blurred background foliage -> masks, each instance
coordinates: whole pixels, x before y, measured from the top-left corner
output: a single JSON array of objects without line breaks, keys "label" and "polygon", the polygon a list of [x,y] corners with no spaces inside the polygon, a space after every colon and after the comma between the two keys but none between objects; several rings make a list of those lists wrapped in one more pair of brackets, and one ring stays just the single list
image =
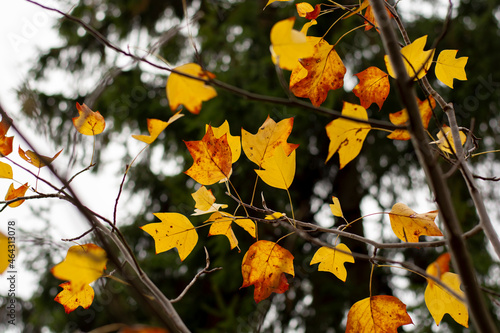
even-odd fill
[{"label": "blurred background foliage", "polygon": [[[357,301],[369,295],[369,263],[361,261],[349,265],[346,284],[308,264],[316,247],[294,236],[287,237],[281,244],[295,255],[296,278],[290,280],[290,290],[255,305],[252,288],[241,289],[241,259],[253,240],[246,233],[235,230],[242,252],[230,251],[225,237],[207,237],[208,228],[199,228],[200,241],[191,255],[181,263],[175,250],[154,256],[154,240],[138,228],[154,220],[153,212],[177,212],[187,215],[192,213],[194,203],[190,194],[196,190],[196,184],[182,172],[191,165],[191,158],[182,140],[201,140],[207,123],[217,127],[227,118],[233,135],[240,134],[240,127],[254,134],[269,114],[276,121],[295,116],[295,124],[289,142],[298,143],[296,176],[291,191],[296,218],[329,226],[343,224],[332,219],[328,208],[332,194],[339,198],[348,221],[361,217],[363,204],[377,211],[389,211],[394,202],[403,201],[410,206],[435,207],[410,143],[387,140],[383,131],[371,131],[360,156],[340,171],[337,156],[324,165],[329,142],[323,127],[332,119],[310,111],[248,100],[218,88],[218,97],[204,104],[199,115],[188,114],[172,125],[133,166],[125,184],[126,191],[143,195],[143,205],[134,210],[128,221],[119,221],[120,227],[148,275],[170,299],[176,297],[205,264],[204,245],[210,254],[211,266],[224,269],[201,278],[175,307],[189,328],[195,332],[344,332],[347,310]],[[276,3],[263,10],[265,0],[206,0],[186,1],[189,19],[185,19],[182,1],[135,0],[61,1],[61,9],[70,8],[70,14],[83,20],[116,45],[140,56],[152,51],[148,59],[161,64],[160,56],[173,66],[189,62],[198,62],[222,81],[252,92],[273,96],[285,96],[269,53],[269,32],[275,22],[296,15],[293,2]],[[166,73],[116,54],[72,20],[60,19],[56,26],[62,41],[58,47],[42,51],[29,79],[18,91],[25,121],[38,128],[59,146],[71,147],[73,166],[90,152],[83,151],[70,119],[76,115],[75,102],[86,103],[94,110],[100,110],[107,122],[107,130],[98,138],[97,165],[93,170],[98,172],[114,142],[127,148],[121,156],[123,168],[115,172],[120,176],[137,152],[127,144],[131,133],[147,133],[146,118],[168,119],[171,115],[165,93]],[[453,90],[438,84],[432,71],[428,76],[438,91],[456,107],[459,124],[472,129],[480,140],[480,152],[500,147],[499,104],[500,73],[496,68],[500,46],[496,41],[500,32],[500,7],[495,0],[454,1],[453,19],[437,49],[459,49],[458,56],[468,56],[467,81],[456,82]],[[110,323],[153,324],[158,322],[128,288],[110,279],[101,279],[96,286],[96,298],[91,308],[66,315],[61,306],[53,301],[60,281],[34,263],[43,261],[45,268],[54,266],[50,248],[40,244],[33,249],[32,268],[40,277],[40,286],[32,298],[22,305],[23,332],[44,332],[43,327],[55,332],[87,331]],[[385,70],[382,47],[377,31],[358,29],[344,37],[336,49],[348,69],[345,88],[330,92],[323,106],[337,110],[342,110],[342,101],[360,103],[351,91],[357,81],[353,75],[372,65]],[[375,270],[373,294],[393,294],[407,301],[415,326],[406,329],[428,333],[435,324],[423,305],[424,279],[404,271],[384,268]],[[428,47],[442,32],[444,16],[433,11],[435,1],[419,1],[417,5],[431,10],[416,12],[412,9],[417,1],[400,1],[402,16],[411,40],[429,34]],[[485,238],[479,233],[468,241],[481,283],[487,288],[499,291],[499,268],[488,253]],[[464,230],[472,228],[478,221],[465,185],[457,173],[449,177],[449,183]],[[253,166],[243,155],[233,168],[232,181],[243,199],[249,203],[254,185]],[[379,255],[410,261],[425,269],[444,249],[418,249],[378,251]],[[388,231],[388,219],[382,215],[379,220],[371,218],[370,229],[357,222],[348,230],[376,240],[395,241]],[[290,214],[287,194],[259,182],[256,194],[264,192],[268,207]],[[498,154],[488,154],[472,159],[475,168],[483,176],[499,176]],[[388,120],[388,114],[401,110],[394,87],[381,112],[375,104],[369,110],[369,117]],[[363,23],[355,16],[338,22],[325,37],[332,45],[346,32]],[[310,35],[322,36],[343,12],[337,10],[318,17],[318,24],[309,30]],[[265,225],[259,227],[260,239],[276,240],[287,231]],[[72,83],[58,90],[45,84],[49,79],[62,71]],[[499,199],[498,183],[480,181],[490,203]],[[438,330],[442,332],[466,332],[447,315]],[[237,206],[224,195],[224,185],[210,186],[219,202],[230,204],[229,212]],[[368,253],[363,243],[342,240],[355,252]],[[204,217],[191,217],[192,224],[201,225]],[[436,120],[432,120],[428,131],[437,133]],[[500,315],[499,307],[490,301],[493,314]],[[438,122],[444,122],[443,111],[436,109]],[[295,29],[299,29],[306,20],[297,18]],[[499,210],[492,210],[492,218],[498,222]],[[329,242],[335,241],[329,236],[314,234]]]}]

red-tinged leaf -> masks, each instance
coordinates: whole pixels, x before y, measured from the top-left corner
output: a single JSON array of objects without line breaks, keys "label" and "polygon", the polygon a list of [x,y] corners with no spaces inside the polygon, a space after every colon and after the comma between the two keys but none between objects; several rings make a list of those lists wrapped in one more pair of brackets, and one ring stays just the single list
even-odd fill
[{"label": "red-tinged leaf", "polygon": [[363,332],[378,333],[397,333],[397,328],[403,325],[412,324],[412,321],[406,310],[406,305],[394,296],[381,295],[366,298],[354,304],[349,311],[347,320],[346,333],[359,333]]},{"label": "red-tinged leaf", "polygon": [[257,303],[269,297],[273,293],[283,293],[288,290],[288,284],[285,273],[294,276],[293,260],[294,258],[290,252],[273,242],[262,240],[253,244],[249,249],[243,258],[242,267],[243,284],[241,288],[247,287],[251,285],[255,285],[254,295],[254,299]]},{"label": "red-tinged leaf", "polygon": [[[219,139],[225,134],[229,145],[231,149],[232,159],[232,163],[235,163],[239,158],[241,154],[241,136],[235,136],[231,135],[229,125],[226,119],[221,126],[217,127],[212,127],[215,138]],[[206,130],[207,130],[209,125],[206,125]]]},{"label": "red-tinged leaf", "polygon": [[319,15],[321,10],[321,4],[318,4],[314,7],[310,4],[306,2],[302,2],[297,4],[296,5],[297,12],[300,17],[304,17],[307,19],[312,20],[316,19]]},{"label": "red-tinged leaf", "polygon": [[106,267],[107,257],[106,252],[100,247],[94,244],[88,243],[90,244],[79,245],[75,245],[69,248],[65,259],[51,269],[51,273],[57,278],[63,280],[70,280],[72,291],[77,292],[83,290],[85,286],[93,282],[102,276],[103,271]]},{"label": "red-tinged leaf", "polygon": [[[25,184],[16,189],[15,187],[14,189],[14,184],[11,184],[9,188],[5,197],[5,201],[9,201],[20,197],[24,197],[26,192],[29,188],[28,183],[25,183]],[[20,200],[10,203],[9,206],[14,208],[19,206],[26,200],[22,199],[24,200]]]},{"label": "red-tinged leaf", "polygon": [[[432,111],[435,107],[436,103],[433,97],[430,96],[422,101],[417,98],[421,118],[424,128],[427,129],[430,120],[432,116]],[[393,113],[389,114],[389,118],[391,122],[395,125],[401,125],[399,126],[407,125],[409,118],[406,109]],[[394,131],[386,137],[390,139],[397,140],[410,140],[410,134],[407,130],[399,129]]]},{"label": "red-tinged leaf", "polygon": [[[368,5],[364,15],[365,17],[370,23],[368,23],[365,27],[365,31],[367,31],[373,28],[373,25],[371,24],[375,24],[377,31],[379,26],[378,23],[375,18],[371,5]],[[386,8],[387,13],[389,18],[393,18],[394,17],[389,9]],[[365,2],[369,4],[369,0],[365,0]]]},{"label": "red-tinged leaf", "polygon": [[41,168],[51,163],[55,159],[59,156],[63,149],[62,149],[58,152],[52,157],[45,156],[43,155],[39,155],[34,152],[30,150],[24,151],[20,146],[18,149],[19,156],[26,161],[34,166],[38,168]]},{"label": "red-tinged leaf", "polygon": [[290,89],[296,97],[309,98],[314,106],[320,106],[325,100],[329,91],[341,88],[344,82],[343,79],[346,72],[345,66],[332,45],[322,39],[314,46],[314,54],[310,57],[300,59],[293,70],[290,79]]},{"label": "red-tinged leaf", "polygon": [[368,108],[372,103],[376,103],[380,111],[390,91],[390,85],[387,73],[373,66],[355,75],[361,81],[354,87],[353,91],[356,96],[360,98],[360,103],[364,108]]},{"label": "red-tinged leaf", "polygon": [[210,125],[206,133],[201,141],[184,141],[194,161],[193,164],[185,173],[199,183],[203,185],[210,185],[229,178],[232,166],[232,157],[231,148],[228,143],[227,138],[225,134],[219,139],[216,138]]},{"label": "red-tinged leaf", "polygon": [[[197,114],[201,111],[202,103],[211,99],[217,96],[216,90],[211,86],[202,81],[189,78],[173,72],[169,77],[167,82],[166,89],[167,97],[171,110],[175,110],[181,105],[182,105],[193,114]],[[175,68],[175,71],[193,76],[205,80],[214,79],[215,75],[202,69],[200,65],[193,63],[189,63]]]},{"label": "red-tinged leaf", "polygon": [[0,157],[4,157],[9,155],[13,150],[13,137],[8,137],[0,136]]},{"label": "red-tinged leaf", "polygon": [[74,117],[72,120],[75,127],[80,133],[89,136],[93,136],[102,133],[105,127],[105,121],[103,117],[99,111],[92,111],[86,104],[80,105],[77,101],[76,106],[79,113],[79,117]]},{"label": "red-tinged leaf", "polygon": [[75,310],[80,306],[81,306],[85,309],[89,308],[93,301],[95,294],[93,288],[89,285],[85,285],[82,290],[75,290],[72,286],[71,282],[66,282],[58,285],[64,289],[53,299],[57,302],[63,305],[65,310],[67,314]]}]

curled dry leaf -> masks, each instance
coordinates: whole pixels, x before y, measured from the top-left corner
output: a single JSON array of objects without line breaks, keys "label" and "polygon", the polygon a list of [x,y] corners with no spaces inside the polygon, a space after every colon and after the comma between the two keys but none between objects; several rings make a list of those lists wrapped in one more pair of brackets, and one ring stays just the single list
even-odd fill
[{"label": "curled dry leaf", "polygon": [[293,260],[294,258],[290,252],[279,245],[273,242],[262,240],[253,244],[249,249],[243,258],[242,267],[243,284],[241,288],[247,287],[251,285],[255,285],[254,295],[254,299],[257,303],[269,297],[273,293],[284,293],[289,287],[285,273],[294,276]]},{"label": "curled dry leaf", "polygon": [[86,104],[80,105],[77,101],[76,106],[79,113],[79,117],[74,117],[72,120],[75,127],[80,133],[89,136],[93,136],[102,133],[105,128],[105,121],[103,117],[99,111],[92,111]]},{"label": "curled dry leaf", "polygon": [[406,205],[402,203],[396,203],[392,208],[389,214],[392,229],[397,237],[404,242],[418,242],[420,236],[424,235],[431,236],[443,236],[441,232],[434,221],[438,214],[438,210],[420,214],[418,214],[411,209]]}]

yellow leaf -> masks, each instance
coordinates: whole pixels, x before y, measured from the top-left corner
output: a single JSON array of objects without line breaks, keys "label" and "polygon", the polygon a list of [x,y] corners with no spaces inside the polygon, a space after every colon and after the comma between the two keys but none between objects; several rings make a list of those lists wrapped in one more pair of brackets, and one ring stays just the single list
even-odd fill
[{"label": "yellow leaf", "polygon": [[394,296],[381,295],[369,297],[355,303],[351,308],[348,314],[346,330],[345,333],[359,333],[363,332],[378,333],[397,333],[400,326],[413,323],[406,310],[406,305]]},{"label": "yellow leaf", "polygon": [[[28,183],[25,183],[25,184],[16,189],[13,184],[10,185],[6,195],[5,197],[5,201],[9,201],[20,197],[24,197],[26,192],[29,188]],[[20,206],[25,200],[24,198],[23,200],[19,200],[11,203],[7,206],[14,208]]]},{"label": "yellow leaf", "polygon": [[26,152],[19,147],[18,152],[21,158],[25,159],[24,160],[38,168],[41,168],[51,163],[55,159],[59,156],[63,149],[62,149],[58,152],[52,157],[45,156],[36,154],[36,153],[30,150],[27,150]]},{"label": "yellow leaf", "polygon": [[89,308],[93,301],[94,297],[94,292],[93,288],[89,285],[85,285],[82,290],[75,290],[70,282],[66,282],[58,285],[64,289],[53,299],[57,302],[63,305],[66,313],[70,313],[78,308],[78,306],[82,306],[85,309]]},{"label": "yellow leaf", "polygon": [[292,29],[296,18],[292,17],[291,18],[280,21],[275,24],[271,30],[271,52],[273,55],[273,62],[278,64],[282,69],[293,70],[297,62],[300,58],[306,58],[312,56],[314,49],[313,45],[307,41],[305,34],[300,31],[294,30]]},{"label": "yellow leaf", "polygon": [[346,72],[345,66],[332,45],[322,39],[314,45],[314,54],[310,57],[300,59],[298,63],[294,66],[290,79],[289,87],[296,97],[309,98],[314,106],[320,106],[325,100],[329,91],[343,87],[343,79]]},{"label": "yellow leaf", "polygon": [[[241,136],[232,136],[230,133],[230,127],[226,119],[221,126],[217,127],[212,127],[213,132],[216,139],[221,138],[225,133],[226,135],[227,141],[232,153],[232,163],[235,163],[239,158],[241,154]],[[206,125],[206,130],[208,130],[209,125]]]},{"label": "yellow leaf", "polygon": [[[326,247],[320,247],[314,255],[310,263],[310,266],[319,262],[318,271],[325,271],[330,272],[336,276],[336,277],[345,282],[347,276],[347,272],[344,266],[345,262],[355,263],[354,256]],[[340,242],[335,248],[346,252],[351,253],[350,249],[344,244]]]},{"label": "yellow leaf", "polygon": [[9,238],[1,232],[0,233],[0,274],[2,274],[8,268],[10,263],[9,259],[15,258],[17,254],[17,247],[16,247],[14,242],[13,241],[9,241]]},{"label": "yellow leaf", "polygon": [[243,129],[242,130],[242,147],[244,152],[249,159],[260,167],[262,167],[263,163],[274,155],[278,147],[282,145],[287,156],[300,145],[288,143],[286,142],[292,130],[293,126],[294,118],[290,118],[284,119],[277,123],[268,116],[266,120],[255,135],[250,133]]},{"label": "yellow leaf", "polygon": [[[446,125],[443,125],[442,129],[438,132],[437,136],[438,140],[429,143],[433,144],[437,144],[438,148],[442,150],[444,153],[451,154],[455,151],[455,146],[451,130],[451,128]],[[461,131],[460,130],[459,134],[462,145],[464,144],[467,138],[467,136]]]},{"label": "yellow leaf", "polygon": [[239,218],[227,213],[223,212],[214,212],[210,217],[205,223],[211,223],[211,225],[208,236],[223,235],[227,237],[230,243],[231,249],[238,247],[238,241],[232,229],[232,223],[234,222],[248,232],[251,236],[255,238],[255,224],[252,220],[245,218]]},{"label": "yellow leaf", "polygon": [[463,80],[467,80],[465,69],[468,57],[455,58],[456,56],[457,50],[442,50],[439,55],[436,62],[435,71],[436,77],[443,83],[453,89],[453,79]]},{"label": "yellow leaf", "polygon": [[[339,153],[340,169],[341,169],[358,155],[361,150],[364,141],[371,128],[370,124],[363,124],[341,118],[339,118],[329,123],[325,128],[330,141],[328,156],[326,162],[337,152]],[[368,117],[366,109],[359,105],[344,102],[342,113],[342,115],[349,116],[365,120],[369,119]]]},{"label": "yellow leaf", "polygon": [[196,203],[195,206],[195,213],[191,214],[192,216],[216,212],[221,208],[223,209],[229,207],[225,204],[215,204],[216,199],[211,190],[208,190],[205,186],[201,186],[196,192],[191,194]]},{"label": "yellow leaf", "polygon": [[297,12],[300,17],[306,17],[307,13],[314,11],[314,7],[310,4],[306,2],[300,2],[302,3],[297,3],[296,6]]},{"label": "yellow leaf", "polygon": [[[445,313],[449,313],[455,321],[465,327],[468,327],[468,310],[466,304],[457,299],[445,290],[435,283],[428,283],[425,292],[425,302],[428,309],[437,325],[439,325]],[[445,272],[440,279],[442,283],[446,285],[458,294],[463,297],[464,295],[460,288],[460,279],[457,274],[449,272]]]},{"label": "yellow leaf", "polygon": [[156,119],[147,119],[147,123],[149,135],[132,135],[132,137],[149,145],[155,141],[162,131],[168,127],[172,123],[178,119],[184,116],[181,112],[183,110],[179,110],[176,114],[169,118],[170,119],[166,122]]},{"label": "yellow leaf", "polygon": [[102,115],[97,111],[92,111],[86,104],[80,105],[77,101],[76,106],[79,113],[79,117],[74,117],[72,120],[75,127],[80,133],[86,135],[91,136],[96,135],[102,133],[105,127],[105,121]]},{"label": "yellow leaf", "polygon": [[13,178],[13,172],[12,168],[9,164],[2,162],[0,162],[0,178],[14,179]]},{"label": "yellow leaf", "polygon": [[396,203],[392,208],[389,214],[392,229],[397,237],[404,242],[418,242],[421,235],[434,236],[443,236],[441,232],[434,222],[435,219],[438,214],[438,211],[432,211],[422,214],[418,214],[411,209],[406,205],[402,203]]},{"label": "yellow leaf", "polygon": [[63,280],[69,280],[71,283],[71,287],[72,291],[77,292],[83,290],[85,286],[93,282],[103,275],[103,271],[106,267],[107,258],[106,253],[102,248],[94,244],[85,244],[83,245],[75,245],[69,248],[65,259],[51,269],[51,273],[57,278]]},{"label": "yellow leaf", "polygon": [[[199,114],[201,108],[202,102],[207,101],[217,96],[216,90],[211,86],[205,84],[205,82],[189,78],[172,72],[169,77],[167,82],[166,89],[167,97],[171,110],[176,110],[180,105],[184,105],[184,107],[194,114]],[[205,71],[197,64],[193,63],[189,63],[175,68],[175,71],[183,73],[206,80],[215,78],[215,75],[207,71]]]},{"label": "yellow leaf", "polygon": [[268,185],[281,189],[288,189],[292,183],[295,176],[296,158],[295,150],[287,157],[282,146],[280,146],[274,155],[263,164],[264,170],[255,170],[261,179]]},{"label": "yellow leaf", "polygon": [[333,204],[330,204],[330,207],[333,215],[339,217],[343,217],[343,214],[340,203],[338,198],[334,196],[332,196],[332,200]]},{"label": "yellow leaf", "polygon": [[175,247],[178,251],[181,262],[191,253],[198,241],[198,235],[196,230],[187,217],[178,213],[155,213],[154,215],[159,218],[162,222],[158,223],[152,223],[139,227],[153,237],[155,241],[156,254],[169,250]]},{"label": "yellow leaf", "polygon": [[262,240],[253,244],[249,249],[243,259],[242,268],[243,283],[241,289],[251,285],[255,285],[254,295],[254,299],[257,303],[267,298],[273,293],[284,293],[288,288],[288,283],[284,273],[294,276],[293,256],[290,252],[279,245],[273,242]]},{"label": "yellow leaf", "polygon": [[287,216],[283,213],[279,212],[275,212],[275,213],[268,215],[265,216],[265,219],[268,220],[276,220],[281,218],[282,217]]},{"label": "yellow leaf", "polygon": [[[401,53],[403,56],[404,63],[407,71],[410,78],[420,79],[426,75],[432,63],[434,53],[435,49],[424,51],[424,49],[427,39],[427,34],[417,39],[412,43],[407,45],[401,49]],[[388,72],[390,76],[394,78],[396,77],[387,55],[384,56],[384,57]],[[416,71],[419,71],[417,76]]]}]

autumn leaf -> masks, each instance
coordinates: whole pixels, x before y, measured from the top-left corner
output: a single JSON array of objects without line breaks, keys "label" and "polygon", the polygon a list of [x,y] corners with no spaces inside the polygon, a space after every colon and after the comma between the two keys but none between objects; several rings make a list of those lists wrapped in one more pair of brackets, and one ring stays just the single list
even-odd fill
[{"label": "autumn leaf", "polygon": [[[322,247],[317,250],[312,259],[310,265],[314,264],[319,263],[318,271],[325,271],[330,272],[336,276],[336,277],[345,282],[347,276],[347,272],[343,264],[346,262],[354,263],[354,257],[351,255],[343,252],[337,251],[334,249],[326,247]],[[351,253],[350,249],[344,244],[340,242],[335,248],[346,252]]]},{"label": "autumn leaf", "polygon": [[226,134],[218,139],[215,136],[211,127],[209,126],[206,133],[201,141],[184,141],[194,161],[193,164],[185,173],[199,183],[203,185],[210,185],[222,180],[229,178],[232,167],[232,156],[231,149],[228,143]]},{"label": "autumn leaf", "polygon": [[85,310],[90,307],[93,301],[95,293],[93,288],[89,285],[85,285],[82,290],[75,290],[70,282],[66,282],[58,285],[64,289],[53,299],[57,302],[63,305],[65,310],[67,314],[75,310],[81,305]]},{"label": "autumn leaf", "polygon": [[[367,31],[373,28],[373,26],[371,23],[375,24],[377,31],[379,26],[374,15],[371,5],[368,5],[364,15],[367,21],[371,22],[366,24],[365,29],[365,31]],[[389,18],[392,18],[393,16],[390,10],[386,8],[386,12],[387,12]],[[369,0],[368,0],[363,1],[369,4]]]},{"label": "autumn leaf", "polygon": [[443,236],[441,232],[434,222],[435,219],[438,214],[438,211],[432,211],[422,214],[418,214],[411,209],[406,205],[402,203],[396,203],[392,208],[389,214],[392,229],[397,237],[404,242],[419,242],[419,236],[425,235],[430,236]]},{"label": "autumn leaf", "polygon": [[[29,188],[28,183],[26,183],[18,188],[14,188],[14,184],[12,183],[9,187],[9,188],[5,197],[5,201],[9,201],[20,197],[24,197],[26,192]],[[16,207],[20,206],[25,200],[26,199],[22,199],[8,204],[8,206],[13,208]]]},{"label": "autumn leaf", "polygon": [[346,333],[358,333],[362,332],[385,333],[397,333],[397,328],[403,325],[412,324],[412,321],[406,310],[406,305],[394,296],[381,295],[369,297],[355,303],[351,308],[348,314],[347,320]]},{"label": "autumn leaf", "polygon": [[287,157],[282,145],[278,147],[274,155],[265,161],[262,166],[264,169],[255,170],[259,177],[267,184],[273,187],[287,190],[291,185],[295,176],[296,162],[296,155],[295,150]]},{"label": "autumn leaf", "polygon": [[453,89],[453,79],[463,80],[467,80],[465,69],[468,57],[456,58],[457,50],[444,50],[439,53],[436,63],[435,70],[436,77],[443,83]]},{"label": "autumn leaf", "polygon": [[10,263],[9,259],[9,254],[11,254],[15,257],[17,252],[17,248],[14,243],[15,242],[9,242],[9,241],[8,237],[1,232],[0,233],[0,274],[2,274],[8,268]]},{"label": "autumn leaf", "polygon": [[20,146],[18,149],[19,156],[26,161],[34,166],[38,168],[41,168],[53,162],[53,160],[57,158],[62,151],[64,149],[62,149],[58,152],[52,157],[45,156],[43,155],[39,155],[34,152],[30,150],[24,151]]},{"label": "autumn leaf", "polygon": [[176,114],[169,118],[167,122],[156,119],[147,119],[147,123],[149,135],[132,135],[132,137],[149,145],[154,142],[161,133],[164,130],[172,123],[178,119],[184,116],[181,112],[183,110],[179,110]]},{"label": "autumn leaf", "polygon": [[306,2],[302,2],[297,4],[296,5],[297,12],[300,17],[305,17],[306,19],[313,20],[317,18],[321,10],[321,4],[318,4],[314,7],[310,4]]},{"label": "autumn leaf", "polygon": [[[432,63],[434,53],[435,49],[424,51],[424,49],[427,39],[427,34],[417,39],[412,43],[407,45],[401,49],[401,53],[403,56],[405,66],[407,71],[410,78],[420,79],[426,75]],[[394,78],[396,77],[387,55],[384,56],[384,57],[388,72],[390,76]],[[419,71],[417,76],[416,71]]]},{"label": "autumn leaf", "polygon": [[254,299],[257,303],[269,297],[273,293],[283,293],[288,290],[289,286],[285,274],[286,273],[294,276],[293,260],[294,258],[290,252],[274,242],[264,240],[260,240],[252,245],[244,256],[242,264],[242,269],[243,283],[241,288],[247,287],[251,285],[255,285],[254,295]]},{"label": "autumn leaf", "polygon": [[[433,144],[437,144],[438,148],[447,154],[452,154],[455,150],[455,146],[452,134],[451,128],[446,125],[443,125],[442,129],[438,132],[437,136],[438,140],[429,143]],[[460,130],[459,134],[462,145],[464,144],[467,139],[466,135],[461,131]]]},{"label": "autumn leaf", "polygon": [[[202,102],[207,101],[217,96],[216,90],[211,86],[206,84],[205,82],[186,77],[172,72],[169,77],[167,82],[166,89],[167,97],[171,110],[176,110],[181,104],[192,113],[197,115],[201,110]],[[174,71],[190,75],[205,80],[214,79],[215,75],[202,69],[200,65],[193,63],[190,63],[174,68]]]},{"label": "autumn leaf", "polygon": [[8,155],[12,152],[13,148],[13,137],[7,137],[5,136],[7,132],[11,125],[12,119],[11,119],[4,115],[1,122],[0,123],[0,157],[3,157]]},{"label": "autumn leaf", "polygon": [[389,93],[390,89],[388,74],[374,66],[372,66],[355,75],[361,81],[354,87],[353,91],[356,96],[360,98],[361,107],[368,108],[372,103],[376,103],[380,109],[381,109]]},{"label": "autumn leaf", "polygon": [[295,21],[295,17],[292,17],[278,22],[272,27],[270,36],[271,42],[271,50],[273,61],[276,64],[280,67],[287,70],[293,70],[300,58],[306,58],[312,56],[314,49],[313,45],[307,41],[305,34],[300,31],[292,29]]},{"label": "autumn leaf", "polygon": [[324,102],[330,90],[338,89],[343,86],[343,79],[346,72],[345,66],[332,45],[322,39],[314,45],[314,54],[310,57],[300,59],[298,63],[294,67],[290,79],[290,89],[296,97],[309,98],[314,106],[318,107]]},{"label": "autumn leaf", "polygon": [[71,285],[71,291],[76,293],[84,289],[85,286],[93,282],[103,275],[103,271],[106,267],[107,258],[106,253],[102,248],[94,244],[88,243],[90,244],[79,245],[75,245],[69,248],[65,259],[51,269],[51,273],[58,279],[70,281]]},{"label": "autumn leaf", "polygon": [[[428,96],[428,98],[422,101],[417,98],[418,105],[423,127],[427,129],[430,120],[432,116],[432,110],[435,108],[436,104],[435,100],[432,96]],[[402,126],[407,125],[409,119],[408,114],[406,108],[394,113],[389,114],[389,118],[391,122],[395,125]],[[409,131],[402,129],[397,129],[387,136],[387,138],[395,140],[409,140],[411,137]]]},{"label": "autumn leaf", "polygon": [[267,220],[277,220],[281,218],[286,216],[286,214],[279,212],[274,212],[274,213],[266,215],[265,218]]},{"label": "autumn leaf", "polygon": [[[216,139],[220,139],[225,133],[226,135],[227,141],[231,150],[232,159],[232,163],[235,163],[239,158],[241,154],[241,136],[232,136],[230,133],[230,127],[226,119],[221,126],[217,127],[212,127],[213,132]],[[208,125],[206,125],[206,130],[208,130]]]},{"label": "autumn leaf", "polygon": [[[426,305],[437,325],[439,325],[443,317],[446,313],[450,314],[455,321],[465,327],[468,327],[468,312],[467,305],[456,298],[440,286],[428,278],[428,284],[426,288],[424,297]],[[450,257],[448,253],[442,255],[434,262],[428,266],[426,272],[431,275],[439,279],[443,284],[447,286],[460,296],[464,298],[464,294],[460,287],[460,279],[458,275],[454,273],[448,272],[449,268],[449,263]]]},{"label": "autumn leaf", "polygon": [[79,117],[72,118],[73,123],[76,129],[82,134],[90,136],[96,135],[102,133],[105,128],[105,121],[102,115],[97,111],[92,111],[86,104],[80,105],[77,101],[76,106],[79,113]]},{"label": "autumn leaf", "polygon": [[0,162],[0,178],[14,179],[13,178],[13,172],[12,168],[9,164],[2,162]]},{"label": "autumn leaf", "polygon": [[229,207],[225,204],[215,204],[216,199],[211,190],[207,189],[205,186],[201,186],[197,191],[191,194],[195,202],[195,213],[191,214],[193,216],[199,215],[216,212],[221,208],[223,209]]},{"label": "autumn leaf", "polygon": [[139,227],[153,237],[155,241],[156,254],[167,251],[175,247],[178,251],[181,262],[191,253],[198,241],[198,235],[196,230],[187,217],[178,213],[154,213],[154,215],[162,221],[159,223],[152,223]]},{"label": "autumn leaf", "polygon": [[210,217],[205,223],[211,223],[208,236],[223,235],[227,237],[230,243],[231,249],[238,247],[238,241],[232,229],[232,223],[234,222],[248,232],[252,237],[256,238],[255,227],[255,223],[250,219],[243,218],[238,218],[230,214],[223,212],[214,212]]},{"label": "autumn leaf", "polygon": [[339,217],[344,217],[343,214],[340,203],[338,198],[334,196],[332,196],[332,201],[333,203],[329,205],[331,209],[333,215]]},{"label": "autumn leaf", "polygon": [[[325,128],[330,141],[328,156],[326,162],[338,151],[340,163],[340,169],[341,169],[358,155],[361,150],[364,141],[371,128],[370,124],[363,124],[341,118],[339,118],[329,123]],[[364,120],[368,119],[366,109],[359,105],[344,102],[342,113],[341,115],[353,117]]]},{"label": "autumn leaf", "polygon": [[274,155],[278,147],[283,146],[286,157],[290,155],[292,151],[300,145],[296,144],[287,143],[287,140],[292,130],[293,126],[294,118],[290,118],[284,119],[277,123],[268,116],[266,120],[259,129],[256,134],[251,134],[242,128],[242,147],[244,152],[249,159],[260,167],[262,167],[263,163]]}]

